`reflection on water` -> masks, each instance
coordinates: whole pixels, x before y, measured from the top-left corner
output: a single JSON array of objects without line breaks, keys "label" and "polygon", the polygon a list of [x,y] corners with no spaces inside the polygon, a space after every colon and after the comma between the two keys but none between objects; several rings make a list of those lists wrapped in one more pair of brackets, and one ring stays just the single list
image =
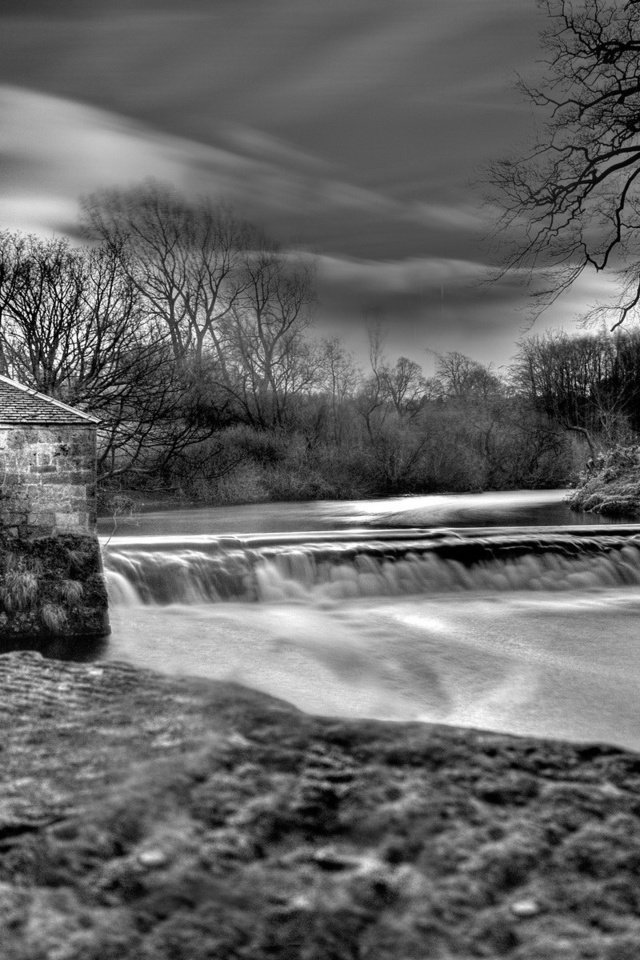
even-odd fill
[{"label": "reflection on water", "polygon": [[115,530],[113,519],[106,517],[99,519],[100,536],[143,534],[223,534],[331,530],[355,527],[421,527],[450,526],[454,527],[547,525],[551,526],[612,524],[619,521],[571,511],[564,501],[566,490],[544,490],[540,491],[515,491],[468,494],[433,495],[349,501],[315,501],[300,503],[274,503],[143,512],[130,519],[118,519]]},{"label": "reflection on water", "polygon": [[374,501],[261,505],[148,514],[118,531],[105,548],[105,566],[110,581],[112,637],[102,656],[170,672],[233,680],[287,700],[309,712],[399,720],[417,719],[580,740],[603,740],[640,750],[640,644],[637,627],[640,610],[640,527],[598,527],[598,518],[573,515],[562,502],[562,490],[470,496],[402,498]]}]

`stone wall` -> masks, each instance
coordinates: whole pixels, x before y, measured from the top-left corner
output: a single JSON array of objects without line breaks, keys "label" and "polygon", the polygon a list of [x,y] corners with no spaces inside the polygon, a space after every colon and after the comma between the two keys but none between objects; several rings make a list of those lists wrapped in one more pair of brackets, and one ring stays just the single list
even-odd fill
[{"label": "stone wall", "polygon": [[0,526],[8,536],[22,537],[47,536],[57,533],[93,534],[96,525],[95,480],[96,439],[94,425],[34,426],[0,426]]},{"label": "stone wall", "polygon": [[55,638],[91,640],[109,635],[108,602],[97,535],[58,534],[54,536],[26,539],[0,535],[0,650],[21,646],[27,640],[30,647],[38,647],[37,642]]},{"label": "stone wall", "polygon": [[0,645],[4,647],[55,638],[99,638],[109,634],[108,605],[96,528],[96,433],[94,425],[73,424],[56,426],[30,425],[0,426]]}]

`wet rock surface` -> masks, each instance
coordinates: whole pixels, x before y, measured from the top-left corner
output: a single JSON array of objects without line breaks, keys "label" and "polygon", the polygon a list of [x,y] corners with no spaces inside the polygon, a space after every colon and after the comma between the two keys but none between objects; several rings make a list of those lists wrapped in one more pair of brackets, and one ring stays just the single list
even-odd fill
[{"label": "wet rock surface", "polygon": [[269,697],[229,684],[166,677],[114,663],[77,664],[44,659],[34,652],[1,655],[0,938],[2,960],[183,960],[294,958],[306,960],[510,957],[520,960],[596,958],[627,960],[640,956],[640,756],[604,745],[577,745],[435,726],[311,717]]}]

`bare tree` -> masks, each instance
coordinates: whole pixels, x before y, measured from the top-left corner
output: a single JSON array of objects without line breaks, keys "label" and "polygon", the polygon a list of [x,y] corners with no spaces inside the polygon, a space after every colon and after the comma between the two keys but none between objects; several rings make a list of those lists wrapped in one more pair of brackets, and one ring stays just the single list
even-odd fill
[{"label": "bare tree", "polygon": [[313,289],[313,269],[309,263],[281,252],[276,245],[263,238],[260,247],[245,253],[239,290],[233,304],[226,345],[225,363],[221,367],[224,386],[235,398],[249,423],[260,428],[283,427],[291,416],[293,399],[317,385],[319,376],[317,353],[304,336],[312,323]]},{"label": "bare tree", "polygon": [[100,481],[129,473],[152,474],[158,467],[203,434],[202,428],[189,417],[184,382],[178,375],[166,332],[145,316],[136,287],[122,271],[113,251],[103,246],[91,249],[73,248],[66,240],[42,240],[35,237],[0,233],[0,353],[4,372],[48,394],[100,416],[98,467]]},{"label": "bare tree", "polygon": [[223,205],[216,206],[205,200],[192,204],[180,197],[170,187],[149,183],[142,187],[126,191],[112,190],[94,194],[84,201],[85,229],[90,238],[96,237],[117,255],[122,267],[137,290],[149,317],[168,330],[176,362],[192,356],[200,363],[207,347],[214,350],[220,363],[224,363],[228,323],[246,278],[240,269],[244,264],[242,253],[253,246],[255,232]]},{"label": "bare tree", "polygon": [[32,236],[0,233],[0,338],[4,368],[9,374],[36,385],[43,393],[94,408],[129,393],[143,353],[149,358],[153,352],[150,344],[160,345],[156,331],[153,336],[143,327],[136,292],[107,250],[100,248],[89,250],[74,248],[65,240],[44,241]]},{"label": "bare tree", "polygon": [[530,399],[536,407],[565,429],[581,435],[587,444],[592,458],[597,457],[602,448],[629,439],[630,419],[638,408],[640,363],[640,344],[638,334],[632,332],[609,335],[594,335],[570,336],[562,331],[525,339],[513,369],[513,382],[519,392]]},{"label": "bare tree", "polygon": [[543,308],[576,281],[586,269],[619,272],[623,281],[614,330],[640,304],[640,3],[636,0],[538,0],[548,19],[542,42],[544,55],[542,80],[533,84],[521,83],[522,89],[539,114],[541,125],[536,141],[524,156],[506,159],[494,165],[491,176],[505,209],[502,225],[509,228],[510,251],[506,259],[507,268],[527,268]]},{"label": "bare tree", "polygon": [[365,443],[372,460],[370,468],[380,488],[388,492],[394,492],[415,484],[421,473],[421,463],[429,438],[422,416],[427,386],[418,363],[401,356],[392,366],[384,354],[384,335],[379,325],[369,326],[369,349],[371,374],[361,382],[355,401],[355,407],[363,422],[365,430]]},{"label": "bare tree", "polygon": [[0,236],[0,329],[4,372],[24,379],[36,381],[41,391],[53,396],[59,395],[69,383],[70,371],[74,365],[73,358],[82,335],[75,327],[75,318],[85,311],[89,282],[83,257],[64,240],[57,240],[47,243],[33,236],[5,233]]},{"label": "bare tree", "polygon": [[359,395],[359,408],[369,429],[371,414],[377,410],[380,417],[385,418],[387,411],[393,410],[403,421],[409,421],[418,415],[424,404],[429,388],[419,364],[405,357],[399,357],[392,366],[384,354],[384,343],[385,335],[379,325],[373,325],[368,328],[371,375],[362,385]]},{"label": "bare tree", "polygon": [[436,374],[436,379],[440,386],[441,392],[446,397],[466,401],[486,401],[503,392],[503,385],[498,376],[488,367],[457,351],[452,351],[445,354],[435,354],[437,359]]},{"label": "bare tree", "polygon": [[[84,201],[87,236],[99,238],[114,254],[136,290],[148,320],[167,330],[176,362],[191,370],[196,393],[205,382],[213,386],[218,405],[232,404],[237,414],[251,424],[263,428],[284,424],[291,399],[313,380],[313,352],[303,336],[311,321],[312,271],[310,264],[285,253],[249,224],[236,218],[229,209],[203,200],[192,204],[167,187],[151,183],[133,190],[101,192]],[[225,417],[209,405],[210,416],[221,421]]]},{"label": "bare tree", "polygon": [[356,390],[361,381],[361,375],[351,354],[340,339],[334,338],[324,340],[320,343],[318,360],[320,376],[320,388],[328,398],[330,428],[331,438],[334,445],[339,446],[345,438],[350,417],[349,405],[355,396]]}]

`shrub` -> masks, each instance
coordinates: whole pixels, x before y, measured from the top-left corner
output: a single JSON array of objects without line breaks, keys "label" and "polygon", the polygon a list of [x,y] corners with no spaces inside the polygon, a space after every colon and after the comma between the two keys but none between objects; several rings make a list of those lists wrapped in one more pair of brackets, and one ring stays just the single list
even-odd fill
[{"label": "shrub", "polygon": [[82,599],[84,591],[83,585],[78,580],[66,579],[59,584],[58,589],[60,600],[67,605],[75,605]]},{"label": "shrub", "polygon": [[571,509],[599,513],[606,516],[625,517],[634,518],[640,513],[640,447],[635,445],[625,446],[617,445],[589,466],[580,476],[576,487],[566,499]]},{"label": "shrub", "polygon": [[38,576],[32,571],[18,569],[8,571],[4,576],[2,586],[0,590],[0,599],[7,613],[14,613],[26,610],[33,605],[37,597],[39,589]]},{"label": "shrub", "polygon": [[59,604],[51,603],[44,603],[40,611],[40,617],[43,623],[49,632],[55,635],[61,634],[64,630],[67,623],[67,615],[65,611]]}]

